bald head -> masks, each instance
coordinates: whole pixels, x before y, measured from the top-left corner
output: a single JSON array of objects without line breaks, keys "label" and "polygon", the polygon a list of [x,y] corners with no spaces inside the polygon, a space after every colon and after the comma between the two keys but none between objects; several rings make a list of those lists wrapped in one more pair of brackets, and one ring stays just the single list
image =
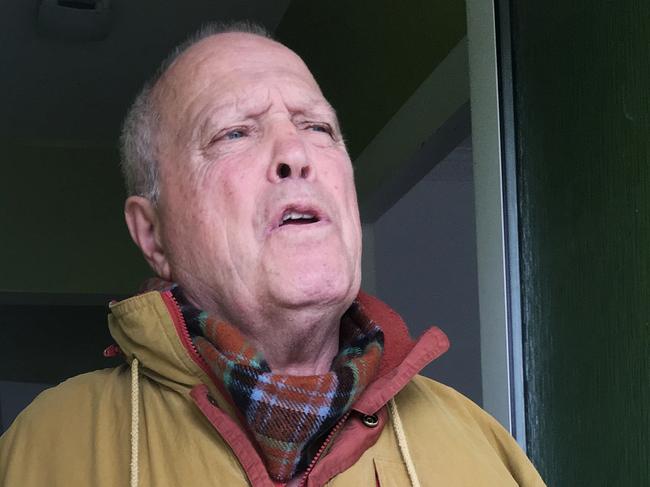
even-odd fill
[{"label": "bald head", "polygon": [[310,72],[298,55],[282,44],[267,37],[245,32],[225,32],[211,35],[203,38],[190,45],[171,62],[160,76],[160,81],[164,82],[177,77],[189,77],[213,69],[218,65],[221,71],[246,69],[260,65],[255,69],[277,69],[277,63],[286,63],[299,65],[302,70]]}]

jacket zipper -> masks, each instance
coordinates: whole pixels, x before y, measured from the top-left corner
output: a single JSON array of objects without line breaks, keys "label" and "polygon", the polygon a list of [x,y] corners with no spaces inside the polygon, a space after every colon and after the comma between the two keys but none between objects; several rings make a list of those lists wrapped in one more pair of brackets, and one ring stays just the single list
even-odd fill
[{"label": "jacket zipper", "polygon": [[306,483],[308,477],[325,450],[329,445],[338,431],[339,431],[349,416],[352,411],[348,411],[337,423],[332,429],[324,441],[311,461],[309,465],[303,474],[299,483],[297,487],[304,487]]},{"label": "jacket zipper", "polygon": [[166,305],[169,311],[172,316],[172,320],[182,343],[195,363],[210,377],[213,383],[217,384],[217,378],[212,370],[200,355],[190,336],[185,320],[180,310],[180,306],[173,295],[171,291],[163,291],[161,294]]}]

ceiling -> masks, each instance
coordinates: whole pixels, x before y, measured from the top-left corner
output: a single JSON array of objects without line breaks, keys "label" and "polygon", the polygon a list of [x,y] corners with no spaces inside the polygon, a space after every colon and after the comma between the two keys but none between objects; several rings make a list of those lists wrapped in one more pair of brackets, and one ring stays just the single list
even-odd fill
[{"label": "ceiling", "polygon": [[157,0],[112,0],[112,28],[105,40],[90,42],[72,42],[39,36],[36,26],[40,0],[10,0],[3,2],[3,13],[0,17],[0,64],[3,68],[0,78],[0,105],[2,109],[0,120],[0,136],[38,145],[93,145],[114,146],[124,112],[140,86],[170,49],[207,20],[236,19],[254,19],[274,31],[289,5],[289,0],[262,1],[220,0],[161,1]]}]

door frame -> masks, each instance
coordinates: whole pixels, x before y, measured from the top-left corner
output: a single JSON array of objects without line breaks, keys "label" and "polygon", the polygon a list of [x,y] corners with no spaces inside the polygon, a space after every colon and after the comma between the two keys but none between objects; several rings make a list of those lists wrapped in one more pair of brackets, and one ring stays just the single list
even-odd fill
[{"label": "door frame", "polygon": [[523,347],[519,261],[516,162],[509,8],[508,0],[467,0],[470,83],[470,92],[472,111],[472,133],[477,235],[477,252],[481,341],[481,363],[484,408],[510,431],[522,448],[526,448]]}]

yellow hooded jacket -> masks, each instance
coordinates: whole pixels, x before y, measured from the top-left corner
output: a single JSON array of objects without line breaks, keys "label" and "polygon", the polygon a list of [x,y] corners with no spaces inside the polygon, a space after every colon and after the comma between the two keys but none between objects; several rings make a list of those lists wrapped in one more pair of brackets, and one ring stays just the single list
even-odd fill
[{"label": "yellow hooded jacket", "polygon": [[[42,393],[16,420],[0,440],[0,487],[17,487],[212,486],[276,486],[227,397],[219,388],[213,374],[193,348],[181,314],[170,292],[153,291],[112,305],[109,320],[110,331],[128,364],[78,376]],[[447,336],[434,327],[413,343],[401,318],[377,299],[361,294],[358,300],[364,312],[384,329],[385,349],[378,377],[368,386],[349,414],[332,431],[306,473],[294,482],[306,486],[472,486],[544,486],[543,481],[514,440],[494,419],[465,397],[440,383],[415,375],[423,366],[448,350]]]}]

